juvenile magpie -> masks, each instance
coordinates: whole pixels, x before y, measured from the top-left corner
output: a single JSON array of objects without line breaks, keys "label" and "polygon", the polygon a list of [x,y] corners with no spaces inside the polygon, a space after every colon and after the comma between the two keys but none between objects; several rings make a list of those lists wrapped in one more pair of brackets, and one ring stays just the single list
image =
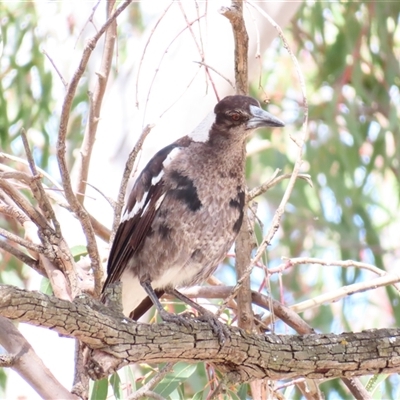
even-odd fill
[{"label": "juvenile magpie", "polygon": [[[202,312],[204,309],[178,292],[176,288],[202,283],[213,273],[232,245],[241,227],[245,203],[245,140],[255,129],[263,127],[283,127],[284,123],[261,108],[257,100],[247,96],[236,95],[226,97],[217,104],[212,112],[190,134],[179,139],[156,153],[139,175],[127,199],[124,212],[109,255],[107,271],[108,276],[103,289],[112,283],[120,280],[122,284],[122,302],[124,314],[138,320],[152,304],[156,306],[163,320],[187,325],[187,318],[166,312],[159,301],[159,297],[166,291],[189,303]],[[203,316],[211,325],[221,339],[224,335],[211,313],[203,312]]]}]

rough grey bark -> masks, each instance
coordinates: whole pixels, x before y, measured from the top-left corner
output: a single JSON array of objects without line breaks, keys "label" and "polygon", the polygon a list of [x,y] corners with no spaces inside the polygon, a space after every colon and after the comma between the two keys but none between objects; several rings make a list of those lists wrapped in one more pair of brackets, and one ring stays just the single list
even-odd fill
[{"label": "rough grey bark", "polygon": [[226,373],[235,381],[247,381],[255,379],[268,378],[276,380],[303,376],[314,379],[323,379],[335,377],[347,377],[384,373],[395,373],[400,371],[400,329],[385,329],[364,331],[358,333],[294,335],[259,335],[249,334],[237,328],[231,328],[231,339],[221,348],[207,323],[193,323],[193,330],[173,324],[159,324],[149,325],[128,320],[118,314],[114,315],[100,304],[86,298],[78,298],[73,302],[59,299],[36,292],[30,292],[10,286],[0,285],[0,315],[15,320],[49,328],[62,334],[77,338],[94,350],[89,372],[92,378],[100,378],[130,363],[154,363],[171,361],[200,362],[213,363],[217,368]]}]

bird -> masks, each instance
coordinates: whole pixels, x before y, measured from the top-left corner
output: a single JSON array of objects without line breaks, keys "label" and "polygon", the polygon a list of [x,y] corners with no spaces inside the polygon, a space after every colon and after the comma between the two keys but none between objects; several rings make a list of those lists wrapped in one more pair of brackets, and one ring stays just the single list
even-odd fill
[{"label": "bird", "polygon": [[187,317],[167,312],[158,300],[166,291],[196,308],[223,342],[226,337],[226,331],[212,314],[179,292],[178,288],[191,286],[202,283],[212,274],[223,260],[237,237],[244,217],[245,201],[245,182],[246,140],[256,129],[264,127],[284,127],[284,122],[262,109],[257,99],[242,94],[224,97],[194,130],[157,152],[140,173],[127,198],[123,214],[110,251],[107,267],[107,276],[103,289],[118,281],[122,282],[122,308],[125,315],[137,321],[154,303],[163,321],[189,325]]}]

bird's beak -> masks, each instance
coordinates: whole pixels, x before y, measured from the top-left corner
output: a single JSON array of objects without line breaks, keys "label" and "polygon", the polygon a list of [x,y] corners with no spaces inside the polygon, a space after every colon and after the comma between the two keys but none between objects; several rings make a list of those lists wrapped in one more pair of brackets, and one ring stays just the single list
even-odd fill
[{"label": "bird's beak", "polygon": [[247,129],[254,129],[267,126],[276,127],[282,127],[286,125],[280,120],[269,113],[265,111],[259,107],[252,105],[250,105],[250,112],[252,116],[248,121],[246,125]]}]

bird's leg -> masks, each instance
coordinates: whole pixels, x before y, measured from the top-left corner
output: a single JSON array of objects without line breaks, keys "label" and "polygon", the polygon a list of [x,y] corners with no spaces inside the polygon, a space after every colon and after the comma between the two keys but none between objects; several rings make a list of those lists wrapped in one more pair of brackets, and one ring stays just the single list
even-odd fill
[{"label": "bird's leg", "polygon": [[175,314],[170,313],[165,310],[160,302],[158,297],[152,286],[150,281],[144,281],[140,282],[142,286],[158,311],[161,317],[164,322],[170,322],[182,325],[188,328],[192,328],[193,326],[189,319],[188,319],[183,316]]},{"label": "bird's leg", "polygon": [[226,339],[230,337],[230,332],[228,328],[224,323],[220,322],[216,316],[209,311],[180,292],[175,289],[166,289],[167,292],[190,306],[198,311],[201,315],[195,319],[206,322],[210,325],[213,331],[217,336],[221,345],[223,345]]}]

